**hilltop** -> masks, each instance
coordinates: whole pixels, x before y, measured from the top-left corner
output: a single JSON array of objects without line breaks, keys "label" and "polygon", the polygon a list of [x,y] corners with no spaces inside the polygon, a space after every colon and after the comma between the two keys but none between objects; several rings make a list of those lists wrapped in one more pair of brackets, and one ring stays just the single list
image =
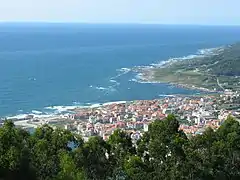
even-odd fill
[{"label": "hilltop", "polygon": [[192,88],[208,90],[221,91],[225,89],[231,89],[236,90],[240,89],[240,83],[239,85],[240,75],[240,42],[235,44],[224,47],[211,49],[203,54],[187,59],[174,59],[166,63],[162,66],[158,67],[144,68],[142,70],[143,76],[143,80],[148,81],[171,83],[181,85],[185,87]]}]

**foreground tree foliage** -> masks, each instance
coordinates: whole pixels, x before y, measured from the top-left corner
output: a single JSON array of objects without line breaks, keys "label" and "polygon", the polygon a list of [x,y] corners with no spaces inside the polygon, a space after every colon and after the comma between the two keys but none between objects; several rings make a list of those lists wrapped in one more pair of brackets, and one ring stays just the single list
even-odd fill
[{"label": "foreground tree foliage", "polygon": [[179,130],[179,123],[173,115],[169,115],[164,121],[157,120],[150,125],[148,130],[137,143],[132,143],[130,136],[125,132],[121,130],[117,130],[109,137],[108,141],[104,141],[100,136],[91,137],[86,143],[80,136],[61,129],[54,129],[46,125],[36,129],[34,133],[30,134],[24,130],[15,127],[12,121],[5,121],[4,125],[0,128],[0,179],[13,180],[17,179],[36,180],[210,180],[214,179],[223,180],[234,180],[240,179],[240,126],[238,121],[229,116],[219,129],[215,131],[209,127],[203,134],[188,138],[183,132]]}]

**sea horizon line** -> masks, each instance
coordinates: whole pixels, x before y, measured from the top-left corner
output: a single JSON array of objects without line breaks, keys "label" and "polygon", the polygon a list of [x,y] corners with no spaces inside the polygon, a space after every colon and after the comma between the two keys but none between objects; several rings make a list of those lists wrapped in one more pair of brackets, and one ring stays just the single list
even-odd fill
[{"label": "sea horizon line", "polygon": [[240,24],[201,24],[175,23],[177,24],[171,23],[163,23],[145,22],[147,23],[141,22],[143,23],[135,22],[90,22],[72,21],[0,21],[0,25],[7,24],[49,24],[54,25],[61,24],[65,24],[84,25],[114,25],[118,26],[125,25],[131,25],[136,26],[140,25],[140,26],[144,25],[149,26],[189,26],[196,27],[200,26],[212,27],[240,27]]}]

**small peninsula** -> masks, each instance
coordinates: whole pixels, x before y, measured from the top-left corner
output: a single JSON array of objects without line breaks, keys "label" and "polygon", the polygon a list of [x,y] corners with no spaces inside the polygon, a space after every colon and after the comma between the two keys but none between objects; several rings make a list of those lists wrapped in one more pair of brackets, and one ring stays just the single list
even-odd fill
[{"label": "small peninsula", "polygon": [[184,58],[174,58],[160,65],[156,65],[151,67],[142,67],[135,70],[140,73],[141,80],[146,82],[167,83],[173,84],[179,86],[192,89],[198,89],[206,91],[224,91],[225,89],[240,90],[240,43],[236,43],[228,46],[216,48],[205,50],[200,51],[198,55]]}]

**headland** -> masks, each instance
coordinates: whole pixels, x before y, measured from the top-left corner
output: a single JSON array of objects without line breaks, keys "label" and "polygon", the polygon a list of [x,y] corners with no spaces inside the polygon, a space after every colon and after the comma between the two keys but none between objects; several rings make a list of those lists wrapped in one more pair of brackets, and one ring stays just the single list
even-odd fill
[{"label": "headland", "polygon": [[189,56],[181,58],[173,58],[167,61],[162,62],[159,64],[155,64],[151,66],[139,67],[135,68],[134,71],[138,72],[140,80],[144,82],[167,83],[178,86],[191,89],[196,89],[209,92],[222,92],[226,89],[239,90],[240,88],[240,73],[239,69],[240,61],[240,43],[230,45],[216,48],[201,50],[194,55]]}]

